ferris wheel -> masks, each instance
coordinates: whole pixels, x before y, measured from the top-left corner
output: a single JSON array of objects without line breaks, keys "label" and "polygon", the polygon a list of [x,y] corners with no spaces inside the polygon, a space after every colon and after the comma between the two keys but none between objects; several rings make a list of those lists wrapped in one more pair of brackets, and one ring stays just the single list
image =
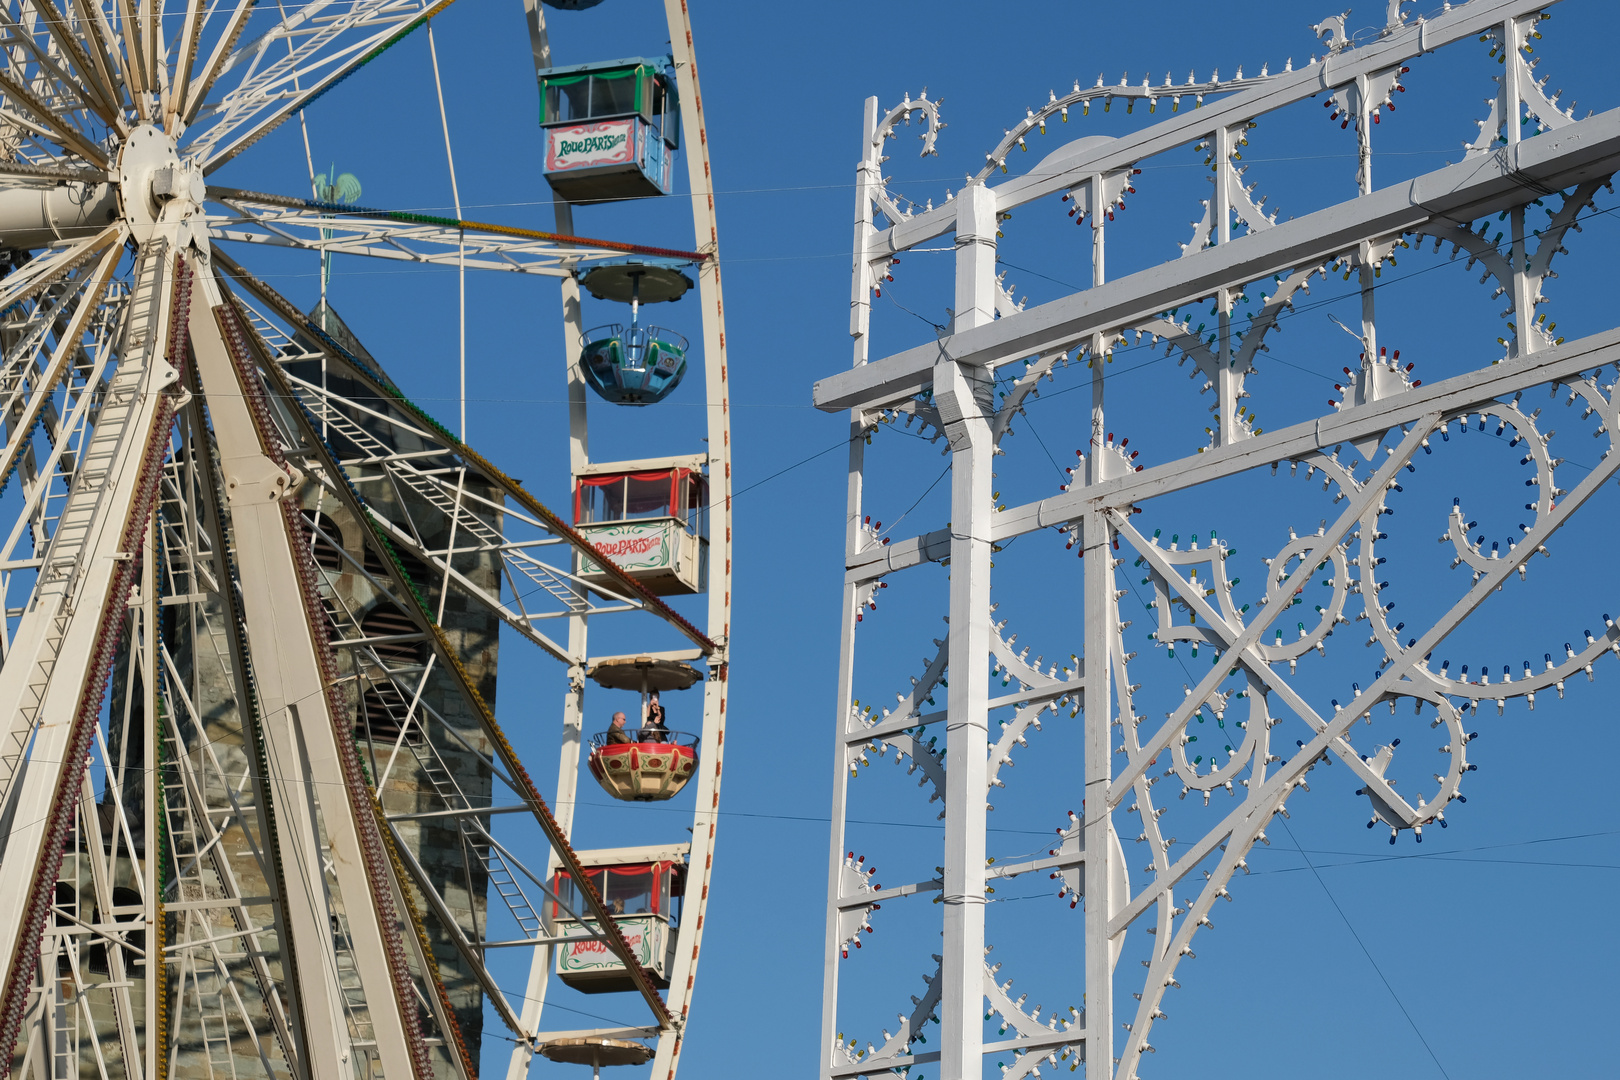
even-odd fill
[{"label": "ferris wheel", "polygon": [[[486,1015],[515,1047],[508,1075],[522,1077],[534,1055],[595,1066],[651,1062],[656,1077],[673,1076],[691,1000],[709,886],[724,733],[730,594],[730,445],[718,244],[701,101],[686,4],[666,3],[670,55],[614,64],[554,65],[541,7],[528,4],[557,220],[551,232],[480,223],[454,218],[361,207],[354,178],[311,175],[314,198],[218,186],[214,173],[417,29],[450,0],[314,0],[304,3],[11,0],[0,8],[0,394],[5,398],[0,460],[0,594],[0,1040],[4,1072],[31,1077],[475,1078]],[[559,281],[570,422],[572,512],[555,512],[477,450],[464,416],[454,431],[417,404],[326,301],[325,264],[334,252],[460,269],[528,274]],[[560,663],[567,686],[555,803],[548,803],[497,719],[496,665],[501,641]],[[675,392],[703,397],[706,440],[657,458],[602,463],[588,457],[588,392],[605,408],[653,406]],[[584,769],[614,798],[648,802],[694,790],[690,840],[575,850],[575,786]],[[688,250],[579,237],[572,204],[671,195],[684,164],[696,241]],[[553,971],[566,986],[640,998],[646,1020],[634,1026],[562,1031],[544,1007]],[[234,257],[256,243],[322,254],[322,301],[307,312]],[[641,703],[633,724],[586,730],[583,698],[590,681]],[[642,308],[694,290],[702,308],[697,342],[645,320]],[[584,327],[581,292],[625,307],[629,321]],[[590,653],[587,631],[606,618],[616,654]],[[523,986],[496,959],[531,957]]]}]

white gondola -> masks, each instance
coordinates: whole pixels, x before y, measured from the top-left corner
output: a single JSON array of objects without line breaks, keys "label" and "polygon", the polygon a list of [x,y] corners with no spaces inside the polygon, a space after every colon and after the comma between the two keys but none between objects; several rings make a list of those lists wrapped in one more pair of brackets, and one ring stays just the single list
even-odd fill
[{"label": "white gondola", "polygon": [[[657,595],[688,594],[705,591],[707,571],[707,478],[691,467],[653,467],[626,472],[621,462],[612,472],[590,473],[577,477],[575,489],[575,527],[602,553]],[[584,559],[580,573],[587,581],[607,583],[611,581],[599,565]]]},{"label": "white gondola", "polygon": [[[626,938],[638,960],[659,988],[666,988],[673,965],[686,877],[685,846],[665,846],[607,849],[581,855],[583,870]],[[548,905],[555,935],[566,939],[557,948],[556,973],[564,984],[585,993],[633,991],[636,987],[624,965],[594,933],[579,886],[565,870],[558,870],[553,879],[554,900]]]}]

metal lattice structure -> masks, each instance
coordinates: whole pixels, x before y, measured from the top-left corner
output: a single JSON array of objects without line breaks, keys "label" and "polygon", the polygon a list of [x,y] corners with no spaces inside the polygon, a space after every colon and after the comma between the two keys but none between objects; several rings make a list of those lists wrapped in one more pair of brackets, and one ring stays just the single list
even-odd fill
[{"label": "metal lattice structure", "polygon": [[[1465,716],[1482,706],[1546,699],[1620,647],[1619,626],[1502,673],[1453,671],[1437,650],[1501,591],[1522,588],[1530,563],[1615,475],[1620,329],[1565,341],[1542,310],[1555,259],[1620,164],[1620,110],[1577,118],[1548,95],[1530,54],[1548,3],[1476,0],[1416,19],[1391,2],[1385,27],[1362,45],[1347,40],[1342,15],[1317,26],[1327,52],[1306,65],[1227,80],[1081,86],[1025,113],[961,190],[923,208],[891,193],[881,168],[898,125],[920,120],[925,155],[942,127],[937,102],[909,98],[886,114],[868,100],[858,184],[852,299],[853,368],[815,384],[817,407],[850,411],[851,451],[820,1074],[827,1079],[910,1074],[924,1064],[946,1080],[983,1077],[998,1055],[1004,1080],[1082,1070],[1092,1080],[1135,1078],[1183,963],[1252,848],[1320,765],[1342,764],[1391,838],[1444,822],[1469,770]],[[1378,569],[1405,474],[1464,431],[1496,434],[1524,458],[1500,483],[1528,498],[1517,538],[1485,545],[1461,500],[1415,526],[1439,531],[1461,581],[1436,612],[1391,616]],[[1500,353],[1475,356],[1476,369],[1432,383],[1415,382],[1380,342],[1375,299],[1409,286],[1378,277],[1398,251],[1428,243],[1450,246],[1505,303]],[[1254,426],[1255,358],[1312,280],[1332,273],[1360,289],[1359,358],[1328,412],[1277,431]],[[1422,54],[1455,47],[1477,51],[1497,92],[1460,162],[1386,188],[1374,188],[1376,122]],[[1286,221],[1265,213],[1238,160],[1257,121],[1281,110],[1322,106],[1357,147],[1356,198]],[[1176,495],[1268,470],[1320,482],[1319,501],[1291,493],[1283,499],[1322,527],[1267,539],[1263,587],[1240,592],[1226,541],[1170,538]],[[1070,559],[1083,555],[1083,650],[1061,667],[1015,646],[991,600],[992,554],[1040,532]],[[1054,878],[1055,905],[1084,904],[1083,951],[1064,943],[1071,1009],[1028,1008],[985,937],[987,892],[1022,874]],[[1103,240],[1145,164],[1194,147],[1214,188],[1182,257],[1110,281]],[[997,273],[997,239],[1014,209],[1061,196],[1091,235],[1092,287],[1034,308],[1015,303]],[[935,877],[879,886],[856,847],[851,783],[888,773],[943,804],[943,859]],[[1142,433],[1129,451],[1109,432],[1106,366],[1124,344],[1169,350],[1215,398],[1195,455],[1182,428]],[[1090,438],[1063,493],[1016,506],[999,502],[992,470],[1017,466],[1004,444],[1041,385],[1074,367],[1091,405],[1072,425]],[[1071,716],[1083,717],[1065,801],[1075,806],[1048,855],[1010,859],[986,838],[988,802]],[[888,427],[899,421],[945,443],[951,481],[948,525],[890,543],[862,501]],[[873,302],[899,255],[954,232],[953,323],[935,341],[879,358],[868,357]],[[917,673],[857,665],[880,590],[931,563],[949,566],[947,628]],[[840,1005],[881,961],[853,949],[887,920],[941,929],[936,961],[895,1021]],[[1370,746],[1352,730],[1385,710],[1415,709],[1443,743],[1435,780],[1395,789],[1396,744]],[[1141,127],[1115,138],[1079,138],[995,187],[1011,155],[1093,103],[1144,105]],[[1351,644],[1368,646],[1377,674],[1328,701],[1307,681],[1312,663]],[[1177,647],[1214,653],[1188,676],[1143,666]],[[1579,433],[1602,457],[1582,475],[1557,456]],[[936,592],[899,588],[883,606],[904,608]],[[1140,576],[1147,616],[1121,614]],[[1142,703],[1170,684],[1162,720]],[[1292,611],[1310,585],[1317,615]],[[901,770],[864,769],[891,752]]]},{"label": "metal lattice structure", "polygon": [[[473,1077],[485,1009],[515,1042],[514,1078],[549,1038],[540,1010],[555,945],[584,935],[621,960],[648,1012],[644,1026],[605,1034],[642,1042],[660,1077],[673,1077],[692,991],[708,887],[723,742],[730,596],[729,433],[717,237],[700,96],[685,5],[666,6],[684,115],[697,251],[680,252],[575,236],[567,203],[552,233],[215,187],[209,176],[449,5],[421,0],[156,5],[18,0],[0,9],[0,252],[0,394],[5,395],[0,514],[7,524],[0,564],[0,821],[0,1041],[8,1074],[46,1078]],[[576,473],[587,463],[577,273],[625,254],[690,261],[701,297],[708,448],[684,457],[712,479],[710,586],[700,618],[683,615],[406,396],[326,305],[307,314],[223,250],[265,245],[540,275],[560,282]],[[695,884],[668,998],[658,992],[571,848],[580,728],[588,625],[608,615],[646,649],[704,662],[697,827],[683,850]],[[558,813],[553,813],[494,714],[495,648],[500,631],[568,669]],[[535,956],[526,996],[499,984],[485,961],[497,947]],[[578,881],[576,930],[555,928],[554,872]],[[546,31],[537,6],[528,13],[539,53]]]}]

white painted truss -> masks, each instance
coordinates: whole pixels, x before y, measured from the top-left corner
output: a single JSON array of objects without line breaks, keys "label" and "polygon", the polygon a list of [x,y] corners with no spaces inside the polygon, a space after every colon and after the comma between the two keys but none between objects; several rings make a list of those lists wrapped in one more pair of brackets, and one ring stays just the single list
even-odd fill
[{"label": "white painted truss", "polygon": [[[1081,84],[1019,118],[964,187],[918,206],[891,193],[882,166],[899,124],[921,121],[922,154],[932,154],[942,125],[938,102],[908,98],[886,114],[868,100],[859,170],[852,292],[853,366],[815,384],[817,406],[850,414],[851,438],[820,1075],[833,1078],[908,1076],[921,1065],[946,1080],[1083,1072],[1091,1080],[1135,1079],[1166,1000],[1247,854],[1323,766],[1343,765],[1389,839],[1445,825],[1470,771],[1468,717],[1483,706],[1545,702],[1620,648],[1616,623],[1502,671],[1453,669],[1441,650],[1500,591],[1523,588],[1534,556],[1557,556],[1556,536],[1616,477],[1620,329],[1566,341],[1546,318],[1553,263],[1620,166],[1620,110],[1576,118],[1546,93],[1529,52],[1550,3],[1474,0],[1416,19],[1394,3],[1377,38],[1353,46],[1338,15],[1317,26],[1326,54],[1247,77]],[[1404,479],[1452,437],[1450,465],[1492,436],[1524,457],[1499,483],[1525,486],[1520,532],[1488,546],[1460,497],[1434,526],[1462,582],[1437,610],[1395,615],[1381,578]],[[1465,374],[1419,383],[1380,340],[1375,299],[1404,286],[1380,275],[1401,253],[1428,243],[1451,246],[1505,302],[1499,351],[1464,360]],[[1389,187],[1374,188],[1374,124],[1423,54],[1456,46],[1484,51],[1498,91],[1478,131],[1461,132],[1462,161]],[[1362,356],[1322,415],[1273,431],[1257,426],[1255,361],[1313,281],[1332,273],[1360,291],[1362,321],[1348,330]],[[1313,104],[1356,142],[1354,199],[1280,221],[1239,162],[1258,120]],[[1228,541],[1175,534],[1174,496],[1268,470],[1320,482],[1319,499],[1290,491],[1278,504],[1322,523],[1269,540],[1262,587],[1240,591]],[[1213,187],[1180,257],[1110,280],[1103,255],[1115,213],[1167,153],[1199,153]],[[879,886],[860,855],[852,782],[890,784],[873,765],[892,751],[900,773],[942,806],[943,842],[935,877]],[[1044,1012],[1010,989],[1015,971],[994,958],[985,915],[997,885],[1038,870],[1054,881],[1052,905],[1083,906],[1083,931],[1011,943],[1055,957],[1074,1007]],[[1091,241],[1092,286],[1033,308],[1015,300],[997,272],[998,239],[1016,208],[1060,196]],[[1053,642],[1033,660],[1005,634],[1008,604],[992,604],[993,556],[1018,539],[1084,559],[1072,642]],[[1113,435],[1106,367],[1126,345],[1175,355],[1214,401],[1202,435],[1167,424],[1127,445]],[[938,341],[870,358],[873,304],[902,254],[954,232],[955,287]],[[945,527],[892,537],[872,522],[866,492],[892,460],[868,445],[913,424],[949,458],[951,502]],[[1064,369],[1079,382],[1068,427],[1086,441],[1059,495],[1019,504],[994,491],[1018,465],[1004,439],[1026,424],[1025,409]],[[986,827],[1026,748],[1047,745],[1072,716],[1066,819],[1016,822],[1058,832],[1047,855],[1008,857]],[[908,615],[939,591],[907,587],[929,563],[949,567],[947,626],[914,674],[862,661],[893,642],[865,638],[879,601]],[[894,926],[939,928],[941,943],[895,1023],[865,1012],[866,988],[896,961],[855,951],[892,917]],[[1078,138],[995,186],[1016,152],[1095,103],[1158,115],[1125,135]],[[1404,706],[1429,722],[1439,746],[1431,783],[1410,777],[1412,755],[1353,729]],[[1351,644],[1365,645],[1376,673],[1323,701],[1310,665]],[[1199,656],[1206,667],[1150,675],[1138,653]],[[1579,473],[1562,457],[1578,431],[1597,441],[1598,463]],[[1124,599],[1144,601],[1147,625],[1132,632]],[[1161,719],[1143,701],[1174,700]],[[1294,610],[1312,588],[1316,614]]]}]

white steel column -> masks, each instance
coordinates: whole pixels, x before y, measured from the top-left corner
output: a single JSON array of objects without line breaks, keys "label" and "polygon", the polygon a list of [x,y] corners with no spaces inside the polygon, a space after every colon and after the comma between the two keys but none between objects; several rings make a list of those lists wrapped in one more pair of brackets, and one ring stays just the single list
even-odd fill
[{"label": "white steel column", "polygon": [[156,513],[148,526],[143,554],[140,658],[144,732],[142,794],[144,857],[139,860],[142,899],[146,929],[147,956],[139,961],[146,984],[143,1011],[144,1044],[142,1056],[143,1077],[159,1078],[159,1056],[163,1051],[158,1040],[167,988],[162,947],[165,943],[163,905],[160,889],[162,878],[162,852],[156,840],[159,835],[163,778],[160,771],[164,734],[158,687],[158,592],[161,586],[156,573]]},{"label": "white steel column", "polygon": [[[1513,355],[1523,355],[1537,350],[1540,343],[1533,326],[1537,284],[1526,271],[1526,205],[1510,208],[1510,297],[1513,305],[1515,333],[1509,338]],[[1502,45],[1505,61],[1501,77],[1501,130],[1510,151],[1521,141],[1521,118],[1524,112],[1517,78],[1522,58],[1520,50],[1526,42],[1517,17],[1504,21],[1502,29]]]},{"label": "white steel column", "polygon": [[[289,475],[267,456],[213,307],[202,301],[192,306],[191,331],[198,376],[205,390],[225,480],[241,583],[242,613],[253,652],[253,673],[261,710],[275,806],[285,818],[277,834],[291,879],[301,884],[284,898],[305,1019],[303,1057],[314,1080],[350,1080],[353,1053],[333,944],[332,909],[324,888],[324,862],[329,859],[341,894],[379,1059],[389,1080],[404,1080],[415,1075],[406,1031],[390,977],[385,935],[398,927],[382,927],[373,901],[360,836],[352,813],[320,667],[308,626],[300,583],[280,504],[290,485]],[[203,295],[217,296],[210,280]]]},{"label": "white steel column", "polygon": [[[841,609],[840,654],[834,722],[834,768],[828,879],[828,905],[825,934],[821,1058],[821,1077],[828,1076],[833,1066],[833,1048],[837,1034],[838,968],[841,957],[840,911],[846,833],[844,822],[847,803],[848,753],[844,736],[852,719],[854,666],[859,588],[854,582],[845,582]],[[871,284],[865,269],[868,246],[874,230],[870,186],[873,182],[880,148],[873,146],[879,113],[878,99],[870,96],[865,103],[861,162],[857,168],[855,223],[855,286],[851,301],[851,334],[854,340],[853,366],[864,364],[868,358]],[[850,415],[845,540],[847,557],[853,560],[862,541],[864,442],[859,411]]]},{"label": "white steel column", "polygon": [[1107,798],[1111,774],[1111,730],[1112,702],[1110,653],[1115,636],[1112,599],[1113,575],[1109,529],[1101,508],[1091,510],[1083,519],[1085,639],[1084,648],[1084,778],[1083,814],[1085,957],[1086,999],[1084,1015],[1087,1080],[1110,1080],[1113,1074],[1112,1035],[1112,988],[1113,950],[1109,941],[1111,859],[1115,857]]},{"label": "white steel column", "polygon": [[[1217,416],[1214,426],[1215,440],[1220,446],[1229,444],[1237,438],[1236,411],[1241,378],[1231,367],[1234,348],[1232,312],[1235,291],[1222,287],[1215,294],[1218,319],[1216,394]],[[1214,243],[1224,245],[1231,241],[1233,186],[1241,183],[1231,162],[1235,143],[1233,131],[1223,124],[1212,135],[1216,168],[1213,202],[1215,220]],[[1099,663],[1107,665],[1104,657]]]},{"label": "white steel column", "polygon": [[[944,849],[941,1029],[941,1068],[943,1080],[978,1080],[982,1076],[986,795],[988,787],[988,733],[990,578],[993,444],[988,420],[993,382],[989,371],[946,360],[936,365],[934,376],[936,400],[951,447],[952,477],[949,669],[950,679],[947,709],[947,781]],[[956,310],[957,331],[987,323],[993,318],[995,291],[995,195],[985,187],[975,184],[958,195]]]}]

